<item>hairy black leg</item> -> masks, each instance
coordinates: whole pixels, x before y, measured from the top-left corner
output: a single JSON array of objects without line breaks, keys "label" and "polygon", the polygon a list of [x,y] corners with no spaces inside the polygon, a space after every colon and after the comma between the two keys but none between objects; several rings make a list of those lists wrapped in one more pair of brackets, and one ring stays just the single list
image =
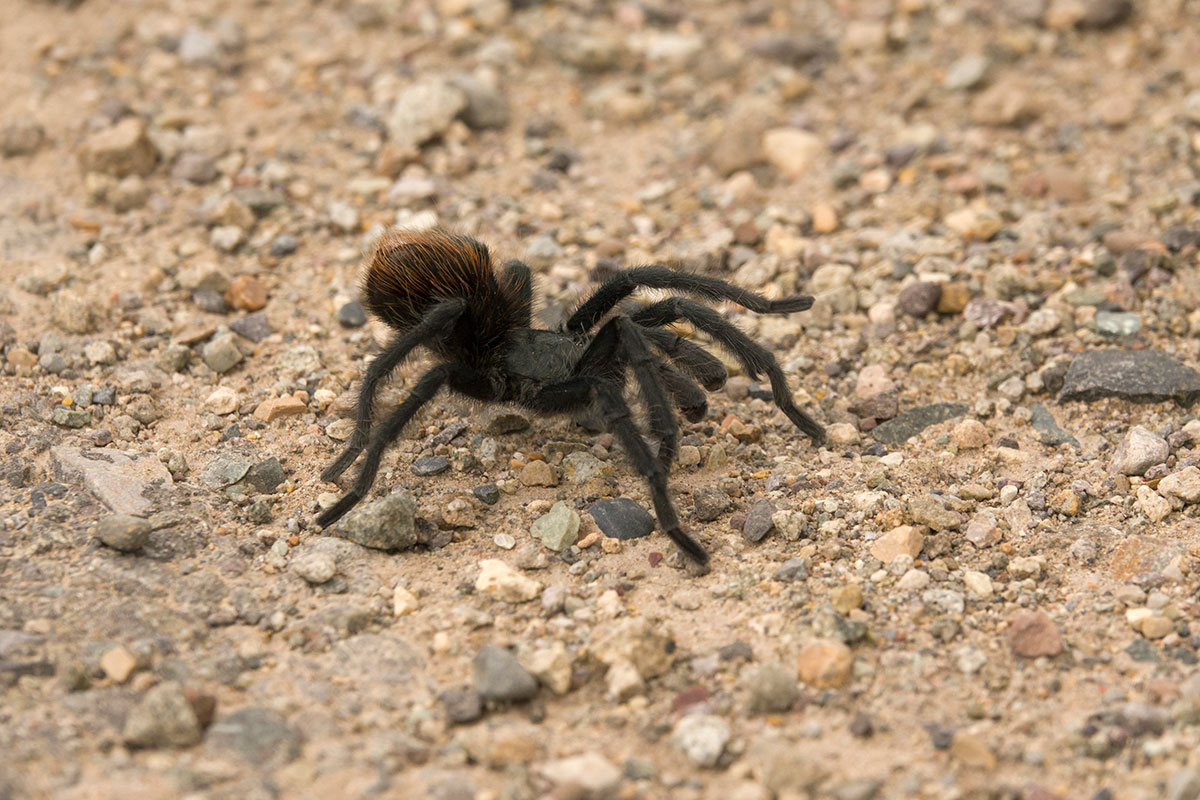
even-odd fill
[{"label": "hairy black leg", "polygon": [[727,371],[719,359],[696,344],[671,331],[661,328],[639,326],[643,335],[673,361],[678,367],[700,383],[708,391],[716,391],[724,386],[728,376]]},{"label": "hairy black leg", "polygon": [[663,382],[683,416],[690,422],[697,422],[703,418],[707,412],[708,407],[707,396],[704,390],[679,370],[667,363],[659,363],[659,369]]},{"label": "hairy black leg", "polygon": [[550,413],[567,413],[584,408],[594,403],[598,404],[606,424],[622,443],[635,468],[647,482],[660,529],[690,558],[701,565],[709,563],[709,555],[702,545],[682,529],[670,496],[666,469],[652,453],[649,446],[633,422],[631,412],[622,394],[621,388],[604,379],[586,375],[578,375],[563,381],[546,386],[523,404],[532,410]]},{"label": "hairy black leg", "polygon": [[668,392],[659,369],[662,363],[650,350],[638,327],[628,317],[618,316],[608,321],[599,331],[576,365],[576,375],[612,376],[613,361],[623,370],[627,367],[632,371],[645,403],[651,432],[660,444],[658,458],[668,469],[677,455],[679,426],[673,411]]},{"label": "hairy black leg", "polygon": [[323,481],[333,482],[352,464],[367,444],[372,420],[374,401],[380,381],[389,374],[417,347],[437,336],[449,331],[466,306],[464,301],[455,299],[442,302],[433,307],[417,325],[407,332],[393,339],[386,347],[370,364],[364,376],[357,407],[355,428],[342,453],[321,475]]},{"label": "hairy black leg", "polygon": [[812,306],[813,298],[809,296],[798,296],[771,300],[730,283],[711,277],[673,270],[660,265],[651,265],[631,268],[620,272],[600,286],[592,296],[580,306],[565,325],[566,331],[577,335],[589,330],[621,301],[638,288],[666,289],[689,293],[711,301],[730,300],[758,313],[788,313],[806,310]]},{"label": "hairy black leg", "polygon": [[632,319],[640,325],[663,326],[682,318],[706,333],[733,353],[744,366],[751,378],[758,379],[760,373],[765,373],[770,381],[775,403],[796,426],[818,444],[824,442],[825,434],[823,427],[795,405],[785,377],[774,356],[711,308],[682,298],[671,298],[645,307],[634,314]]},{"label": "hairy black leg", "polygon": [[432,399],[451,374],[452,368],[448,365],[439,365],[426,372],[418,381],[410,394],[377,428],[371,440],[354,485],[336,504],[318,517],[317,522],[321,527],[328,527],[339,519],[364,498],[374,482],[384,450],[398,437],[404,426],[426,402]]}]

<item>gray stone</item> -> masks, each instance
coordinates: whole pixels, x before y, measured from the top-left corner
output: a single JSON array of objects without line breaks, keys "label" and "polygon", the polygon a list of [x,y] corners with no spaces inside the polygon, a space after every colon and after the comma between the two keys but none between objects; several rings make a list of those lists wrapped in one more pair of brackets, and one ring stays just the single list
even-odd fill
[{"label": "gray stone", "polygon": [[1164,796],[1165,800],[1200,800],[1200,771],[1192,767],[1182,767],[1172,774],[1167,782]]},{"label": "gray stone", "polygon": [[447,690],[439,694],[438,698],[442,704],[448,721],[455,724],[466,724],[480,719],[483,715],[483,700],[479,693],[472,689],[464,687]]},{"label": "gray stone", "polygon": [[349,328],[356,328],[361,327],[367,323],[367,317],[365,311],[362,305],[359,301],[355,300],[346,303],[341,306],[336,313],[337,320],[342,327]]},{"label": "gray stone", "polygon": [[941,295],[942,288],[940,283],[930,282],[915,282],[902,289],[897,300],[899,307],[907,314],[917,317],[922,317],[935,310]]},{"label": "gray stone", "polygon": [[51,464],[58,478],[66,482],[82,482],[85,487],[113,512],[142,516],[148,515],[154,508],[156,499],[154,495],[172,486],[173,482],[168,470],[156,456],[144,453],[130,455],[110,449],[82,449],[63,446],[58,446],[51,449]]},{"label": "gray stone", "polygon": [[708,522],[716,519],[729,508],[732,502],[728,495],[719,489],[713,488],[702,488],[694,492],[693,499],[697,519],[703,522]]},{"label": "gray stone", "polygon": [[461,75],[452,81],[453,85],[464,93],[467,102],[460,113],[461,120],[473,129],[502,128],[508,124],[510,116],[508,103],[504,95],[495,87],[471,75]]},{"label": "gray stone", "polygon": [[560,552],[577,541],[580,522],[579,514],[564,502],[560,501],[555,503],[548,513],[540,517],[533,523],[531,531],[533,535],[542,541],[545,546],[556,552]]},{"label": "gray stone", "polygon": [[286,480],[286,476],[277,457],[272,457],[252,466],[245,476],[248,483],[262,493],[271,493]]},{"label": "gray stone", "polygon": [[760,667],[751,674],[749,681],[749,697],[747,703],[748,710],[753,713],[782,713],[791,709],[800,695],[795,672],[774,664],[767,664]]},{"label": "gray stone", "polygon": [[808,565],[807,559],[799,558],[794,558],[786,561],[777,569],[774,575],[775,580],[783,582],[790,582],[807,579],[808,575],[807,569]]},{"label": "gray stone", "polygon": [[402,490],[391,494],[383,499],[361,506],[353,510],[337,523],[338,529],[346,539],[362,546],[382,550],[398,550],[411,547],[420,542],[415,526],[415,501],[411,493]]},{"label": "gray stone", "polygon": [[876,440],[890,446],[898,446],[920,433],[926,428],[968,413],[968,408],[965,404],[951,403],[937,403],[929,405],[917,407],[901,413],[894,418],[874,428],[871,433]]},{"label": "gray stone", "polygon": [[85,410],[60,405],[54,407],[51,412],[51,420],[56,424],[63,427],[78,429],[87,426],[91,421],[91,414]]},{"label": "gray stone", "polygon": [[169,681],[154,687],[130,710],[123,727],[123,739],[129,746],[142,748],[187,747],[198,743],[202,737],[202,729],[196,714],[179,684]]},{"label": "gray stone", "polygon": [[151,524],[147,520],[128,514],[113,514],[103,518],[98,522],[94,532],[95,536],[106,545],[114,549],[124,552],[133,552],[141,549],[147,541],[152,528]]},{"label": "gray stone", "polygon": [[255,343],[259,343],[273,332],[264,312],[255,312],[229,322],[229,328],[238,335]]},{"label": "gray stone", "polygon": [[1091,401],[1106,397],[1117,397],[1135,402],[1160,402],[1171,398],[1184,407],[1193,404],[1200,395],[1200,373],[1158,350],[1088,350],[1075,357],[1068,370],[1063,387],[1057,398],[1060,402],[1074,400]]},{"label": "gray stone", "polygon": [[279,713],[265,708],[250,707],[240,709],[217,721],[209,730],[206,739],[206,746],[214,750],[236,755],[246,762],[261,768],[289,763],[299,756],[303,739],[300,733],[293,729]]},{"label": "gray stone", "polygon": [[227,334],[216,338],[205,344],[202,350],[202,357],[206,365],[216,373],[226,373],[242,360],[243,356],[232,335]]},{"label": "gray stone", "polygon": [[767,536],[774,527],[773,517],[777,509],[771,501],[766,499],[762,499],[755,502],[747,514],[742,531],[743,537],[752,542],[758,542]]},{"label": "gray stone", "polygon": [[677,748],[681,751],[694,763],[702,767],[715,767],[720,759],[731,736],[731,731],[727,722],[720,717],[709,714],[688,714],[681,718],[674,727],[672,738]]},{"label": "gray stone", "polygon": [[183,152],[176,160],[171,170],[171,176],[176,179],[186,181],[195,184],[206,184],[216,180],[219,175],[215,161],[212,157],[200,153]]},{"label": "gray stone", "polygon": [[500,500],[500,490],[495,484],[485,484],[474,488],[472,492],[475,497],[486,505],[494,505]]},{"label": "gray stone", "polygon": [[415,148],[441,135],[468,105],[468,95],[461,89],[443,80],[433,79],[414,84],[403,90],[397,98],[387,122],[390,139],[400,148]]},{"label": "gray stone", "polygon": [[537,679],[521,666],[515,655],[507,649],[496,645],[484,645],[478,652],[472,662],[475,688],[481,697],[488,701],[497,702],[520,702],[529,700],[536,695],[538,687]]},{"label": "gray stone", "polygon": [[935,495],[925,495],[912,500],[909,505],[909,512],[914,524],[925,525],[935,531],[954,530],[960,527],[964,521],[963,515],[945,508],[940,500]]},{"label": "gray stone", "polygon": [[420,477],[432,476],[440,474],[447,471],[451,467],[449,460],[442,456],[430,456],[416,459],[412,464],[410,469],[413,474]]},{"label": "gray stone", "polygon": [[315,585],[322,584],[330,580],[336,574],[336,559],[332,554],[324,552],[308,552],[295,557],[291,564],[293,571],[307,582]]},{"label": "gray stone", "polygon": [[1036,403],[1030,406],[1032,427],[1041,434],[1040,439],[1042,443],[1053,447],[1068,442],[1078,449],[1081,447],[1077,439],[1071,434],[1060,428],[1051,413],[1041,403]]},{"label": "gray stone", "polygon": [[281,233],[272,240],[270,247],[270,251],[271,255],[277,258],[281,258],[293,253],[298,249],[299,241],[296,236],[289,233]]},{"label": "gray stone", "polygon": [[656,525],[652,515],[630,498],[619,497],[603,499],[595,503],[587,509],[599,528],[607,537],[625,540],[643,538],[650,535]]},{"label": "gray stone", "polygon": [[197,476],[201,483],[215,491],[238,482],[247,475],[251,468],[251,462],[237,454],[225,453],[213,458]]}]

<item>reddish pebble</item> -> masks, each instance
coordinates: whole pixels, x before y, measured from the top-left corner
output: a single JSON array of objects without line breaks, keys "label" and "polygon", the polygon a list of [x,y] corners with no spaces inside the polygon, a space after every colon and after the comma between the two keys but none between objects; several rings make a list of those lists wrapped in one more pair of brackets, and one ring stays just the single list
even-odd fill
[{"label": "reddish pebble", "polygon": [[265,284],[252,276],[242,275],[232,281],[226,294],[226,301],[235,308],[251,311],[256,311],[264,307],[267,302],[267,290]]},{"label": "reddish pebble", "polygon": [[1062,652],[1063,647],[1061,637],[1057,627],[1051,618],[1043,612],[1022,611],[1016,614],[1012,619],[1005,639],[1014,655],[1029,658],[1034,658],[1042,656],[1055,656]]}]

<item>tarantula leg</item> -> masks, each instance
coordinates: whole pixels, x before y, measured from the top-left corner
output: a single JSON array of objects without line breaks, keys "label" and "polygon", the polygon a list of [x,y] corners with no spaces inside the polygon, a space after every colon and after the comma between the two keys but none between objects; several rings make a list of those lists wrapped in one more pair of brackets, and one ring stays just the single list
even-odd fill
[{"label": "tarantula leg", "polygon": [[811,296],[798,296],[771,300],[730,283],[712,277],[676,271],[660,265],[650,265],[623,270],[600,286],[592,296],[574,313],[564,327],[569,333],[580,334],[589,330],[621,301],[638,288],[666,289],[689,293],[711,301],[729,300],[737,303],[756,313],[788,313],[806,310],[811,307],[814,300]]},{"label": "tarantula leg", "polygon": [[404,426],[422,406],[434,397],[451,373],[451,366],[443,364],[432,368],[419,379],[409,396],[395,409],[376,430],[370,441],[366,456],[353,486],[336,504],[318,517],[317,522],[321,527],[328,527],[338,520],[366,496],[375,480],[384,450],[398,437]]},{"label": "tarantula leg", "polygon": [[683,298],[669,298],[641,309],[632,316],[636,323],[649,326],[663,326],[682,318],[711,336],[735,355],[753,379],[757,379],[760,373],[765,373],[769,378],[775,403],[796,426],[817,444],[824,442],[825,434],[822,426],[795,405],[785,377],[774,356],[711,308]]},{"label": "tarantula leg", "polygon": [[664,384],[672,396],[676,405],[684,416],[690,422],[697,422],[703,418],[707,412],[708,406],[707,396],[703,390],[680,371],[669,364],[661,363],[659,369]]},{"label": "tarantula leg", "polygon": [[368,443],[375,396],[381,381],[388,375],[417,347],[434,337],[448,330],[466,307],[464,301],[456,299],[443,302],[433,307],[420,323],[407,332],[393,339],[381,353],[370,364],[364,376],[356,412],[356,426],[341,455],[321,473],[322,481],[333,482],[353,463]]},{"label": "tarantula leg", "polygon": [[702,545],[682,529],[670,497],[666,469],[653,455],[649,446],[633,422],[630,410],[619,387],[604,379],[588,375],[579,375],[563,381],[546,386],[534,397],[523,404],[532,410],[554,413],[565,413],[597,402],[606,423],[625,448],[635,468],[648,483],[659,527],[680,549],[686,556],[701,565],[708,564],[709,555]]},{"label": "tarantula leg", "polygon": [[673,361],[682,370],[694,378],[708,391],[720,390],[725,384],[728,374],[720,360],[696,344],[669,330],[638,325],[642,334]]},{"label": "tarantula leg", "polygon": [[636,325],[628,317],[616,316],[607,322],[600,330],[577,364],[575,373],[600,377],[612,367],[614,346],[616,360],[621,368],[628,367],[633,373],[645,402],[651,431],[660,444],[658,455],[659,460],[668,470],[677,453],[679,428],[660,369],[664,363],[654,356]]}]

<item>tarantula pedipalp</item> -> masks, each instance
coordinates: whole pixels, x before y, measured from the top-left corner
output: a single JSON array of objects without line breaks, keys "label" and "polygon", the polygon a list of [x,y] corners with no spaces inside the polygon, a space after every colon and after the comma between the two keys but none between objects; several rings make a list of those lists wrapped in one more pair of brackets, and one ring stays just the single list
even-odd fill
[{"label": "tarantula pedipalp", "polygon": [[[471,238],[436,230],[420,232],[396,230],[382,237],[360,285],[367,309],[394,330],[394,336],[367,369],[360,392],[355,427],[343,453],[322,473],[322,480],[334,481],[366,450],[366,455],[353,487],[316,521],[328,528],[364,498],[374,482],[383,452],[418,410],[444,387],[478,401],[514,404],[542,414],[571,414],[592,411],[617,438],[648,484],[660,528],[693,560],[703,565],[710,558],[704,547],[681,528],[669,491],[667,475],[677,453],[679,426],[673,405],[694,422],[707,411],[706,391],[720,389],[728,374],[719,359],[663,326],[684,320],[730,351],[753,378],[766,374],[776,404],[799,429],[819,444],[824,438],[824,428],[794,404],[783,373],[773,355],[709,307],[685,297],[671,296],[628,314],[615,314],[592,332],[617,305],[640,287],[675,291],[713,301],[730,300],[758,313],[782,314],[810,309],[814,298],[802,296],[771,300],[715,278],[674,271],[662,266],[641,266],[621,271],[598,288],[558,331],[531,328],[532,286],[529,266],[511,260],[497,276],[487,246]],[[420,377],[405,400],[372,431],[373,403],[380,382],[420,345],[426,347],[441,361]],[[633,420],[624,392],[631,373],[646,407],[649,432],[660,446],[656,455]]]}]

